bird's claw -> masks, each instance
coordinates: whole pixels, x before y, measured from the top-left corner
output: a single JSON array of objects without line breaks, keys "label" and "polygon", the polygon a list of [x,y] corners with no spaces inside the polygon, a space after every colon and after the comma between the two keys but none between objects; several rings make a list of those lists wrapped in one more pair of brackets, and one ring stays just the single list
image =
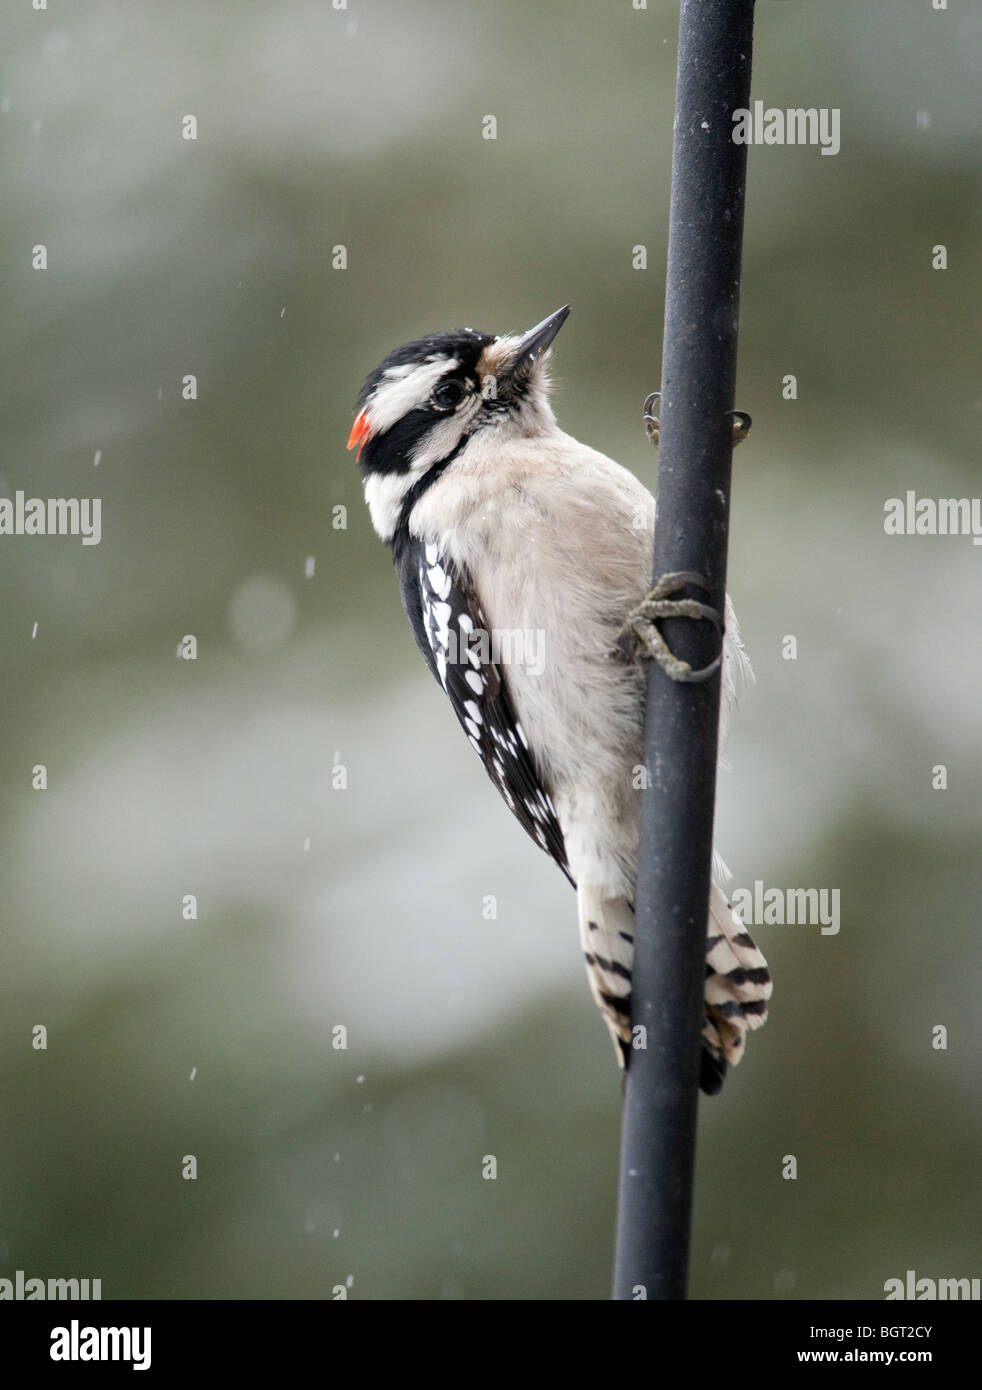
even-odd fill
[{"label": "bird's claw", "polygon": [[722,615],[714,608],[690,598],[674,599],[668,596],[677,593],[687,582],[709,592],[710,586],[702,577],[692,572],[669,572],[662,576],[642,602],[628,617],[619,634],[619,642],[623,651],[633,645],[638,654],[654,659],[671,679],[687,683],[701,683],[711,678],[721,667],[722,652],[707,666],[694,671],[689,663],[676,657],[671,651],[655,624],[661,619],[683,617],[711,621],[722,639],[724,629]]},{"label": "bird's claw", "polygon": [[732,432],[732,447],[734,448],[748,437],[752,424],[752,418],[748,413],[737,410],[726,412],[733,419]]},{"label": "bird's claw", "polygon": [[652,392],[645,399],[643,406],[643,421],[649,441],[657,448],[659,440],[659,421],[657,417],[651,414],[651,410],[657,401],[661,399],[661,392]]},{"label": "bird's claw", "polygon": [[[658,418],[651,413],[656,402],[661,399],[661,393],[653,392],[646,397],[643,406],[643,421],[648,439],[657,448],[659,443],[660,424]],[[735,447],[748,437],[752,424],[751,416],[744,411],[734,410],[726,413],[732,420],[732,434],[731,447]]]}]

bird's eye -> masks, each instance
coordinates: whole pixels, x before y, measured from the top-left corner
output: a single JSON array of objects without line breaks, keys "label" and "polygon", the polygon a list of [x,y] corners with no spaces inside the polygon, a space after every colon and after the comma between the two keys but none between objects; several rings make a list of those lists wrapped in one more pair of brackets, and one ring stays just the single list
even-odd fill
[{"label": "bird's eye", "polygon": [[439,409],[446,410],[452,409],[458,404],[465,394],[465,388],[459,380],[451,379],[438,385],[432,393],[432,401]]}]

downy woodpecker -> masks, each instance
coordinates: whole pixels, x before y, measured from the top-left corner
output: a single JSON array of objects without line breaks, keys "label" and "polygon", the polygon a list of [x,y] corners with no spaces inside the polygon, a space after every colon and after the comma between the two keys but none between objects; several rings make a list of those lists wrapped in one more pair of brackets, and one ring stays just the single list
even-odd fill
[{"label": "downy woodpecker", "polygon": [[[394,350],[366,379],[347,447],[357,449],[372,522],[392,550],[405,608],[417,644],[493,782],[522,826],[553,859],[577,890],[580,937],[590,984],[624,1066],[629,1060],[632,1038],[630,997],[641,797],[633,770],[642,763],[645,672],[625,634],[677,678],[700,676],[672,659],[652,622],[662,616],[719,616],[691,600],[667,601],[675,585],[651,587],[655,500],[631,472],[560,430],[548,400],[547,352],[570,310],[567,305],[521,336],[500,336],[464,329],[426,336]],[[740,1060],[746,1030],[763,1024],[771,985],[766,963],[715,880],[710,890],[701,1085],[708,1093],[719,1091],[727,1065]],[[738,674],[750,667],[727,597],[723,647],[721,747]]]}]

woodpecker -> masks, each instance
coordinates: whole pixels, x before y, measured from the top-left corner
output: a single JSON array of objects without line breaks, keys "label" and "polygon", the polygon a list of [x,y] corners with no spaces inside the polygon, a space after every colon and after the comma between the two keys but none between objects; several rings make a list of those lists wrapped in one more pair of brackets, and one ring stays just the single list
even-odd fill
[{"label": "woodpecker", "polygon": [[[628,1064],[632,1042],[630,998],[641,801],[633,770],[643,762],[645,675],[639,655],[654,656],[674,679],[705,679],[720,662],[697,673],[673,658],[653,623],[660,617],[712,618],[723,631],[720,744],[724,741],[737,677],[750,671],[728,596],[723,623],[712,609],[692,599],[669,598],[696,575],[665,576],[651,587],[655,499],[631,472],[559,429],[549,401],[551,344],[570,311],[566,305],[524,334],[499,336],[467,328],[423,337],[393,350],[363,383],[347,448],[356,448],[372,523],[392,553],[415,642],[509,809],[576,888],[580,937],[591,988],[609,1029],[622,1067]],[[770,971],[714,876],[710,899],[700,1086],[710,1095],[719,1091],[727,1067],[741,1060],[746,1031],[765,1022]],[[745,433],[741,416],[733,427],[736,440]],[[657,421],[646,415],[650,437],[656,437]]]}]

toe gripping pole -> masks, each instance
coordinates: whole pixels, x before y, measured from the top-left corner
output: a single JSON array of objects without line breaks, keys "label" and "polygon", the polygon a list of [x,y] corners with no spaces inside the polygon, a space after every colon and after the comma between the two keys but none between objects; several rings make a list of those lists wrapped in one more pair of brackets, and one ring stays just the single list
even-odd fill
[{"label": "toe gripping pole", "polygon": [[[632,1011],[635,1036],[625,1080],[614,1290],[616,1299],[681,1299],[686,1297],[716,772],[720,691],[719,674],[697,685],[671,680],[654,660],[649,663],[640,864],[637,885]],[[754,0],[682,0],[681,9],[660,416],[660,446],[653,580],[676,571],[705,576],[710,592],[698,596],[722,614],[724,610],[740,273],[747,146],[732,143],[733,111],[749,105]],[[662,620],[668,646],[697,670],[713,662],[720,640],[712,625],[678,616]]]}]

